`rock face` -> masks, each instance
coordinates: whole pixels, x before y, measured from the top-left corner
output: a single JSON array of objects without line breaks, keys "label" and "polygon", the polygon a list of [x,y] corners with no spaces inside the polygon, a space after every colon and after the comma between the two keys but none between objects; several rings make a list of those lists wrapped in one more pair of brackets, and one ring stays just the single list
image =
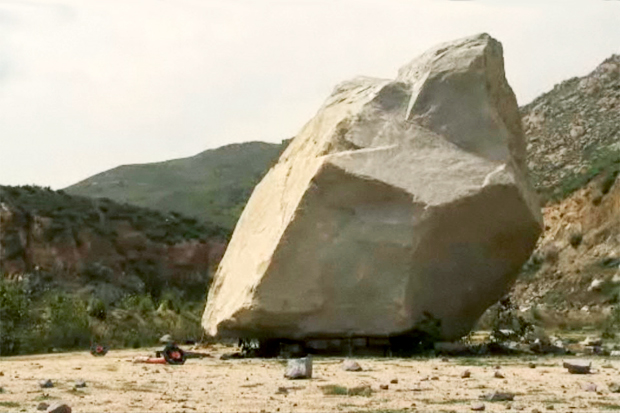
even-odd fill
[{"label": "rock face", "polygon": [[207,289],[210,267],[220,259],[224,242],[210,236],[211,229],[193,219],[176,214],[165,214],[107,200],[95,200],[37,187],[16,187],[0,186],[0,272],[13,279],[22,279],[30,288],[41,290],[58,286],[69,289],[79,289],[91,293],[109,304],[115,302],[127,293],[150,293],[154,295],[164,287],[175,287],[199,297]]},{"label": "rock face", "polygon": [[485,33],[438,46],[401,68],[395,80],[359,78],[340,84],[311,121],[302,130],[253,192],[239,221],[209,293],[203,324],[209,334],[223,336],[306,339],[316,337],[383,337],[403,334],[420,328],[430,320],[440,322],[441,335],[448,340],[466,334],[485,309],[506,293],[534,246],[541,230],[540,209],[527,183],[524,141],[516,99],[505,79],[501,44]]}]

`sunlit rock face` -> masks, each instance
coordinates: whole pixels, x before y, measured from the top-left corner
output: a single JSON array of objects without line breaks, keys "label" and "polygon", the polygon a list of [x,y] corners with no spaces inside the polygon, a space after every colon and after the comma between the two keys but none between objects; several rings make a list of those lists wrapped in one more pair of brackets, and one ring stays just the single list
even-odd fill
[{"label": "sunlit rock face", "polygon": [[510,288],[519,269],[532,251],[541,229],[540,209],[527,182],[524,141],[516,99],[504,76],[502,45],[486,33],[437,46],[400,69],[395,80],[357,78],[338,85],[314,118],[309,121],[253,193],[239,221],[209,293],[203,324],[210,335],[241,337],[271,337],[301,339],[320,337],[395,336],[416,329],[428,316],[440,321],[443,338],[454,339],[468,332],[480,315]]}]

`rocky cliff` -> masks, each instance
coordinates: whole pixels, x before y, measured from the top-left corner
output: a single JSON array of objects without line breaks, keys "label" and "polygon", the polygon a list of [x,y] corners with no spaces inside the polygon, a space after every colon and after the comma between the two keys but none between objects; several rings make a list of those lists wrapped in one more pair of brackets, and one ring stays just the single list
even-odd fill
[{"label": "rocky cliff", "polygon": [[163,289],[174,287],[191,293],[197,298],[205,293],[209,277],[209,271],[219,260],[224,248],[221,227],[207,227],[196,220],[173,213],[162,213],[132,206],[119,204],[106,199],[92,199],[68,195],[64,192],[34,187],[4,187],[0,188],[0,272],[11,278],[28,276],[29,282],[44,288],[60,287],[74,291],[87,289],[110,303],[126,293],[150,293],[156,297]]}]

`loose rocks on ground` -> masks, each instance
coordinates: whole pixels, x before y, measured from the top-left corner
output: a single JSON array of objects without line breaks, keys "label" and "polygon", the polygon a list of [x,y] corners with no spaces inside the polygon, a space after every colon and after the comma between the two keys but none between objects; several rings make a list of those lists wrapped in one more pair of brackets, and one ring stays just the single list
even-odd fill
[{"label": "loose rocks on ground", "polygon": [[310,355],[306,357],[297,359],[289,359],[284,376],[289,379],[307,379],[312,378],[312,359]]}]

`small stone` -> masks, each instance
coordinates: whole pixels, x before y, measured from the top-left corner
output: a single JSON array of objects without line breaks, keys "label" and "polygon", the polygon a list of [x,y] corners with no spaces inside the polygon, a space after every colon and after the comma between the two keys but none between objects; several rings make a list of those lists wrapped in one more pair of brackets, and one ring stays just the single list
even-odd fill
[{"label": "small stone", "polygon": [[555,409],[554,405],[547,405],[546,408],[546,410],[555,410]]},{"label": "small stone", "polygon": [[49,406],[49,404],[44,402],[40,402],[37,407],[36,409],[40,411],[42,411],[47,410],[47,409]]},{"label": "small stone", "polygon": [[398,382],[398,379],[395,378],[391,380],[390,383],[393,384],[398,384],[399,380]]},{"label": "small stone", "polygon": [[39,386],[42,388],[50,388],[55,387],[50,379],[43,379],[39,381]]},{"label": "small stone", "polygon": [[533,413],[542,413],[539,409],[535,408],[530,412]]},{"label": "small stone", "polygon": [[288,389],[285,387],[278,387],[278,391],[277,389],[276,394],[288,394]]},{"label": "small stone", "polygon": [[573,360],[569,361],[563,361],[563,367],[567,369],[570,374],[589,374],[591,367],[591,362],[586,361],[582,360]]},{"label": "small stone", "polygon": [[470,370],[465,370],[461,373],[460,377],[463,378],[470,378],[471,376],[471,374]]},{"label": "small stone", "polygon": [[582,384],[583,391],[584,390],[588,392],[596,392],[597,390],[597,386],[595,383],[590,382]]},{"label": "small stone", "polygon": [[483,403],[472,403],[471,408],[472,411],[484,411],[486,407],[485,406]]},{"label": "small stone", "polygon": [[506,392],[495,391],[495,392],[487,394],[480,396],[480,399],[493,402],[500,401],[513,401],[515,396],[515,394],[514,393]]},{"label": "small stone", "polygon": [[354,360],[353,360],[348,359],[343,362],[343,370],[348,371],[362,371],[362,367]]},{"label": "small stone", "polygon": [[502,379],[506,377],[500,372],[498,371],[495,371],[494,376],[496,378]]},{"label": "small stone", "polygon": [[608,386],[610,392],[615,393],[620,393],[620,384],[613,382],[615,383],[610,383]]},{"label": "small stone", "polygon": [[385,384],[382,384],[379,386],[381,390],[387,390],[389,389],[389,385]]},{"label": "small stone", "polygon": [[288,362],[287,368],[284,376],[289,379],[308,379],[312,377],[312,359],[310,355],[306,357],[297,359],[290,359]]},{"label": "small stone", "polygon": [[87,386],[85,381],[82,379],[77,379],[74,385],[75,388],[83,388]]},{"label": "small stone", "polygon": [[536,364],[534,362],[530,362],[528,365],[528,367],[532,369],[536,368]]},{"label": "small stone", "polygon": [[430,380],[436,381],[440,379],[439,378],[438,376],[433,376],[429,378],[431,379]]},{"label": "small stone", "polygon": [[45,412],[50,413],[71,413],[72,411],[71,407],[65,403],[63,402],[57,402],[48,407],[47,411]]}]

